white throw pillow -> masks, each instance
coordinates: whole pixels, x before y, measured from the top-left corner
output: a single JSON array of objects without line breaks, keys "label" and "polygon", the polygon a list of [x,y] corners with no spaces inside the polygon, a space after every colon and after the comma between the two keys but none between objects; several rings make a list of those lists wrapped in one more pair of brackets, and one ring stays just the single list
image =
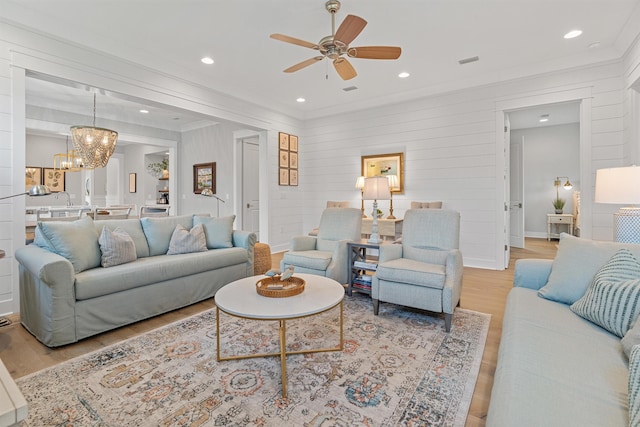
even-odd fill
[{"label": "white throw pillow", "polygon": [[206,240],[203,225],[201,224],[196,225],[189,230],[187,230],[183,225],[178,224],[173,233],[169,245],[167,255],[180,254],[207,251]]},{"label": "white throw pillow", "polygon": [[134,261],[137,259],[135,243],[130,235],[125,231],[117,227],[113,231],[105,226],[102,230],[99,240],[100,249],[102,253],[101,258],[101,265],[106,268]]}]

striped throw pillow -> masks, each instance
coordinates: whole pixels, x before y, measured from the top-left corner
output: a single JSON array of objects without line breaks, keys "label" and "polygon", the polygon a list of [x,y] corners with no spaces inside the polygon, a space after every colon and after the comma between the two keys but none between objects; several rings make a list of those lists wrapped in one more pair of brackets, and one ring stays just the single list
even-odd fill
[{"label": "striped throw pillow", "polygon": [[629,364],[628,398],[629,416],[629,426],[636,426],[640,425],[640,345],[635,345],[632,349]]},{"label": "striped throw pillow", "polygon": [[134,261],[137,259],[135,243],[130,235],[125,231],[118,227],[112,230],[105,226],[102,230],[99,240],[98,239],[101,252],[101,265],[106,268]]},{"label": "striped throw pillow", "polygon": [[203,224],[196,225],[190,229],[192,230],[187,230],[183,225],[178,224],[172,234],[167,255],[180,254],[207,251],[206,240]]},{"label": "striped throw pillow", "polygon": [[628,249],[621,249],[613,255],[607,263],[598,271],[584,296],[574,303],[570,308],[574,313],[600,326],[618,336],[623,337],[634,324],[640,313],[640,264]]}]

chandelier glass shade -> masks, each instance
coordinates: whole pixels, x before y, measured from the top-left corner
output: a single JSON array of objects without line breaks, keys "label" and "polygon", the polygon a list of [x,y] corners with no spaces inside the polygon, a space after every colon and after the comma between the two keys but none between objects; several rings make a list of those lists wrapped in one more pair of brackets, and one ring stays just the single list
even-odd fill
[{"label": "chandelier glass shade", "polygon": [[118,134],[117,132],[109,129],[95,127],[96,94],[94,94],[93,126],[73,126],[70,128],[76,153],[80,156],[84,167],[89,169],[105,167],[114,151],[116,145]]}]

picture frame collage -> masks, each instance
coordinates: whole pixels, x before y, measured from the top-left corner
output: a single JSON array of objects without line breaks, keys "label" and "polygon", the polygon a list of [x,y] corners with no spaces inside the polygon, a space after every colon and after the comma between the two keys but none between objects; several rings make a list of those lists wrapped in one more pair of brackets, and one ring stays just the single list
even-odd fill
[{"label": "picture frame collage", "polygon": [[34,185],[44,185],[48,187],[52,193],[62,192],[66,190],[66,182],[65,184],[66,172],[52,168],[27,166],[25,169],[25,191],[29,191]]},{"label": "picture frame collage", "polygon": [[280,186],[298,186],[299,157],[298,148],[298,136],[280,132],[279,133],[278,167],[279,173],[279,177],[278,182]]}]

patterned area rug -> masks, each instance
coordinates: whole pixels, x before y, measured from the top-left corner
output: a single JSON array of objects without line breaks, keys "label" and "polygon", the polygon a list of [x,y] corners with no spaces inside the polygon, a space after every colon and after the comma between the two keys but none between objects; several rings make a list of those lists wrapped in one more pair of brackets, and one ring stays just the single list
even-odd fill
[{"label": "patterned area rug", "polygon": [[[29,416],[24,426],[324,426],[464,426],[478,373],[491,315],[460,309],[454,313],[451,334],[444,333],[444,318],[390,304],[381,304],[379,317],[373,315],[370,297],[355,293],[344,301],[344,351],[292,355],[287,358],[288,398],[282,399],[280,360],[274,357],[216,362],[215,309],[16,380],[29,405]],[[221,313],[221,347],[225,356],[278,351],[278,322],[241,320]],[[339,340],[339,307],[323,314],[287,322],[287,343],[290,350],[336,346]]]}]

